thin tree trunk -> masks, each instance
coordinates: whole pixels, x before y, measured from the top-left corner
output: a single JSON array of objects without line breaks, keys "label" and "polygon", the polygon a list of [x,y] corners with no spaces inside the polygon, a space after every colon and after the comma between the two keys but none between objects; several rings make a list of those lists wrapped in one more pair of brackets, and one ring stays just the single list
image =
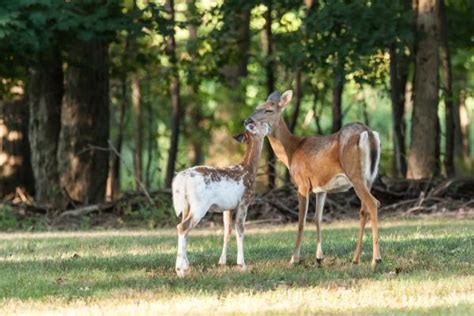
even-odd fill
[{"label": "thin tree trunk", "polygon": [[293,112],[291,118],[289,126],[290,132],[294,133],[300,111],[302,96],[302,90],[301,75],[302,77],[301,69],[298,67],[296,71],[295,94],[295,104]]},{"label": "thin tree trunk", "polygon": [[323,102],[321,102],[321,105],[318,110],[317,103],[318,102],[320,93],[319,92],[316,88],[313,92],[313,109],[317,134],[322,135],[323,133],[320,121],[323,109]]},{"label": "thin tree trunk", "polygon": [[[265,68],[266,70],[266,76],[267,92],[268,94],[272,93],[275,89],[274,66],[272,26],[272,0],[267,0],[267,10],[265,13],[265,29],[266,45],[267,59]],[[275,166],[276,162],[275,155],[268,141],[267,143],[268,163],[268,190],[273,189],[276,185],[276,170]]]},{"label": "thin tree trunk", "polygon": [[[154,149],[156,145],[155,140],[155,133],[154,116],[152,104],[149,100],[145,104],[146,109],[148,118],[148,140],[147,145],[148,143],[147,154],[148,152],[147,159],[147,163],[145,169],[145,186],[150,189],[152,180],[151,168],[154,161],[153,156]],[[146,95],[150,97],[150,75],[148,74],[145,78]]]},{"label": "thin tree trunk", "polygon": [[463,89],[461,89],[459,95],[459,130],[461,138],[461,144],[462,154],[464,161],[468,166],[471,162],[470,153],[471,148],[470,147],[470,141],[469,134],[470,120],[466,104],[466,91]]},{"label": "thin tree trunk", "polygon": [[393,164],[394,174],[399,177],[405,177],[407,171],[405,145],[405,130],[406,128],[404,116],[405,112],[405,92],[408,75],[408,61],[397,53],[393,43],[389,50],[390,56],[390,72],[391,94],[392,115],[393,133],[393,145],[394,149],[393,154]]},{"label": "thin tree trunk", "polygon": [[[120,158],[113,151],[110,155],[110,161],[108,178],[107,182],[106,197],[107,201],[113,201],[120,189]],[[125,127],[125,120],[126,110],[128,103],[127,95],[126,78],[122,78],[120,81],[121,94],[121,98],[119,114],[119,123],[117,129],[117,137],[114,143],[114,146],[119,154],[121,154],[122,145],[123,139],[123,134]]]},{"label": "thin tree trunk", "polygon": [[143,114],[141,97],[140,80],[138,73],[134,72],[131,76],[131,95],[133,115],[134,121],[133,127],[134,133],[134,140],[135,146],[133,156],[133,160],[135,180],[135,190],[139,191],[141,189],[140,184],[143,180],[143,169],[142,165],[143,157]]},{"label": "thin tree trunk", "polygon": [[444,165],[447,176],[451,177],[455,176],[454,155],[455,140],[454,131],[454,108],[453,101],[452,78],[452,72],[450,52],[448,42],[448,36],[446,10],[444,0],[440,0],[439,18],[440,32],[440,45],[441,61],[443,70],[443,74],[442,78],[443,82],[445,97],[445,126],[446,130],[445,155]]},{"label": "thin tree trunk", "polygon": [[419,0],[418,4],[417,25],[417,30],[418,34],[424,33],[423,37],[418,36],[416,52],[416,65],[414,91],[414,100],[411,139],[412,139],[408,161],[408,170],[407,174],[408,178],[416,179],[425,178],[439,174],[439,123],[437,114],[438,104],[438,95],[439,81],[438,77],[439,53],[438,33],[439,29],[437,16],[439,4],[437,0]]},{"label": "thin tree trunk", "polygon": [[30,70],[30,81],[28,85],[29,107],[29,138],[31,153],[31,162],[33,170],[35,186],[35,198],[38,203],[47,204],[54,204],[61,201],[62,196],[62,192],[59,181],[57,153],[61,124],[61,101],[64,93],[62,63],[60,51],[56,48],[51,48],[50,52],[44,52],[39,59],[37,65]]},{"label": "thin tree trunk", "polygon": [[342,126],[342,119],[343,121],[342,112],[342,96],[344,84],[344,76],[343,61],[339,55],[338,58],[337,65],[334,74],[334,79],[332,93],[333,98],[332,101],[332,132],[334,133],[340,130]]},{"label": "thin tree trunk", "polygon": [[177,64],[175,34],[174,27],[175,19],[174,0],[166,0],[166,8],[170,22],[174,25],[167,40],[167,53],[169,57],[171,70],[170,87],[171,103],[172,107],[171,128],[171,135],[167,166],[166,172],[165,187],[170,188],[171,186],[174,175],[179,139],[181,110],[180,97],[180,89],[179,74]]},{"label": "thin tree trunk", "polygon": [[108,169],[109,153],[104,149],[108,147],[109,129],[109,76],[107,43],[101,40],[96,39],[86,42],[77,42],[68,49],[68,64],[65,81],[66,87],[62,105],[61,121],[62,125],[58,150],[58,166],[60,173],[60,182],[69,197],[76,201],[86,203],[98,203],[104,201]]}]

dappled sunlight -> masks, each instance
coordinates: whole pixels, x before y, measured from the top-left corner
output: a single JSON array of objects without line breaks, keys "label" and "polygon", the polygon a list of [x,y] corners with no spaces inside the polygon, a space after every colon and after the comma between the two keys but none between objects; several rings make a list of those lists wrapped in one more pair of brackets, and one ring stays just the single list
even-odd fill
[{"label": "dappled sunlight", "polygon": [[472,262],[473,220],[438,219],[409,221],[386,219],[381,230],[381,246],[383,262],[374,272],[370,269],[371,248],[369,227],[363,250],[361,264],[356,266],[351,263],[357,223],[353,221],[328,223],[323,230],[323,245],[325,258],[320,268],[315,261],[315,237],[313,228],[308,227],[302,247],[302,263],[289,268],[288,263],[295,236],[295,225],[255,226],[247,230],[245,245],[248,270],[243,273],[236,265],[236,247],[234,239],[228,247],[228,267],[221,267],[217,264],[222,244],[222,227],[203,228],[192,231],[188,241],[188,254],[191,264],[190,274],[185,278],[177,278],[174,269],[176,254],[176,237],[174,228],[157,231],[116,231],[33,233],[0,234],[0,296],[0,309],[9,313],[65,315],[108,313],[118,315],[139,314],[216,313],[363,313],[367,311],[427,311],[449,308],[472,308],[474,301],[474,282]]},{"label": "dappled sunlight", "polygon": [[34,315],[46,313],[50,315],[76,315],[105,313],[117,315],[133,314],[137,315],[199,313],[205,314],[226,313],[283,313],[287,312],[296,313],[303,312],[346,313],[363,312],[367,310],[375,311],[406,310],[427,310],[462,304],[469,305],[474,304],[474,277],[466,277],[438,280],[426,280],[414,282],[407,280],[392,280],[386,281],[362,280],[352,285],[339,285],[319,286],[304,288],[292,288],[279,283],[271,291],[257,292],[251,291],[209,294],[205,293],[189,295],[185,293],[173,296],[163,295],[158,291],[136,291],[130,290],[113,292],[111,296],[101,300],[91,299],[80,299],[61,307],[63,303],[54,299],[44,302],[9,300],[3,303],[3,307],[7,310],[12,312],[19,311]]}]

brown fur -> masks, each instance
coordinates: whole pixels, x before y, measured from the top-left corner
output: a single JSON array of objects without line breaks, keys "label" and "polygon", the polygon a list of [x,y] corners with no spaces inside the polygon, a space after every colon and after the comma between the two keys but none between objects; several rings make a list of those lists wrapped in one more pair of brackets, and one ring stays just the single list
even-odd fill
[{"label": "brown fur", "polygon": [[[269,136],[270,143],[276,155],[287,167],[298,190],[299,204],[299,218],[298,233],[292,261],[298,261],[307,208],[307,200],[311,191],[318,188],[324,188],[339,174],[345,175],[349,180],[361,202],[360,229],[354,256],[354,264],[359,262],[363,233],[368,214],[370,214],[373,234],[373,265],[380,260],[378,243],[377,214],[378,201],[370,193],[370,184],[364,178],[361,163],[361,152],[359,146],[360,135],[364,132],[368,132],[370,151],[377,154],[379,149],[376,145],[372,131],[366,126],[360,123],[349,124],[336,133],[326,136],[299,137],[292,134],[289,130],[282,116],[283,108],[290,102],[292,93],[287,91],[279,100],[273,93],[266,102],[258,107],[248,121],[269,123],[272,127],[272,132]],[[333,188],[327,191],[329,193],[348,189],[347,185]],[[319,234],[319,221],[316,226]],[[371,164],[376,163],[372,157]]]}]

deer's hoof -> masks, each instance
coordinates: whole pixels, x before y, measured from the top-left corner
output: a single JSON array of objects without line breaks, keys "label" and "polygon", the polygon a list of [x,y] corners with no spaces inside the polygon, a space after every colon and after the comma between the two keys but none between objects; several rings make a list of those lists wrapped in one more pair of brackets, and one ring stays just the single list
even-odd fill
[{"label": "deer's hoof", "polygon": [[238,270],[243,271],[247,271],[247,266],[244,264],[239,264],[237,265],[238,269]]},{"label": "deer's hoof", "polygon": [[316,258],[316,259],[318,266],[321,266],[324,258]]},{"label": "deer's hoof", "polygon": [[383,259],[379,258],[374,260],[373,260],[371,264],[372,269],[374,269],[379,265],[381,264],[382,260]]},{"label": "deer's hoof", "polygon": [[290,267],[299,263],[300,262],[300,258],[298,257],[292,256],[289,262],[289,265]]}]

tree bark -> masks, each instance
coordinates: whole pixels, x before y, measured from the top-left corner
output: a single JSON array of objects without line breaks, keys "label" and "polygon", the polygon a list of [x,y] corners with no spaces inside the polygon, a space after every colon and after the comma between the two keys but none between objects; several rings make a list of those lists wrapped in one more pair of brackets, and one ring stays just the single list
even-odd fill
[{"label": "tree bark", "polygon": [[[248,75],[247,67],[249,58],[250,38],[250,18],[251,8],[244,1],[242,6],[233,7],[232,10],[226,10],[224,13],[224,22],[225,20],[229,31],[225,36],[228,37],[231,42],[226,48],[226,54],[229,61],[223,68],[223,72],[226,84],[232,89],[237,89],[240,85],[240,80]],[[242,98],[242,95],[239,94],[240,90],[235,92],[235,96]]]},{"label": "tree bark", "polygon": [[[267,52],[265,70],[266,68],[266,76],[267,92],[268,94],[272,93],[275,89],[274,66],[273,46],[272,23],[272,0],[267,0],[267,10],[265,13],[265,25],[266,51]],[[275,169],[276,160],[275,155],[268,141],[266,145],[268,156],[268,190],[273,189],[276,185],[276,167]]]},{"label": "tree bark", "polygon": [[444,165],[447,176],[451,177],[455,176],[454,153],[455,142],[454,129],[454,108],[453,101],[452,78],[452,72],[450,50],[449,51],[446,11],[444,0],[440,0],[439,16],[440,36],[440,49],[443,72],[442,78],[443,82],[445,106],[445,125],[446,131],[445,154]]},{"label": "tree bark", "polygon": [[173,27],[167,41],[167,52],[170,62],[171,71],[170,86],[171,103],[172,107],[171,128],[171,134],[170,145],[167,164],[165,184],[166,189],[171,187],[171,186],[174,175],[177,156],[178,145],[179,139],[181,110],[179,73],[178,71],[176,53],[176,46],[174,26],[175,21],[174,0],[166,0],[166,9]]},{"label": "tree bark", "polygon": [[460,158],[463,158],[464,162],[468,165],[471,163],[470,152],[470,140],[469,135],[470,119],[468,114],[468,110],[466,104],[466,91],[462,88],[459,93],[459,99],[457,115],[459,119],[456,125],[457,132],[458,136],[458,140],[456,141]]},{"label": "tree bark", "polygon": [[107,43],[97,39],[86,42],[78,41],[68,49],[68,64],[65,81],[65,92],[62,105],[61,121],[62,125],[59,144],[58,154],[60,177],[60,182],[69,197],[76,201],[84,203],[98,203],[104,201],[108,167],[108,160],[107,142],[109,135],[109,87],[108,56]]},{"label": "tree bark", "polygon": [[405,112],[405,93],[408,76],[408,60],[396,52],[395,46],[393,43],[389,50],[390,56],[390,72],[391,94],[392,115],[393,133],[393,145],[394,149],[393,154],[393,166],[394,174],[398,177],[405,177],[407,170],[405,144],[405,130],[406,128],[404,116]]},{"label": "tree bark", "polygon": [[22,188],[30,195],[34,194],[34,180],[33,171],[31,165],[31,158],[30,145],[28,139],[29,111],[27,100],[23,98],[14,101],[6,102],[0,101],[0,198],[15,192],[17,188]]},{"label": "tree bark", "polygon": [[295,104],[291,119],[289,126],[290,132],[294,133],[300,111],[302,98],[302,90],[301,75],[302,77],[301,69],[298,67],[296,71],[295,90]]},{"label": "tree bark", "polygon": [[438,69],[439,64],[438,37],[439,30],[437,14],[438,15],[439,4],[437,0],[419,0],[416,23],[417,27],[416,58],[415,65],[414,100],[412,124],[410,154],[409,152],[407,177],[413,179],[425,178],[439,174],[439,123],[437,114],[438,104],[438,90],[439,86]]},{"label": "tree bark", "polygon": [[134,140],[135,146],[133,156],[133,161],[135,180],[135,190],[141,190],[140,184],[143,180],[143,169],[142,165],[143,157],[143,114],[141,98],[140,81],[139,75],[136,72],[131,75],[131,95],[133,114],[134,124]]},{"label": "tree bark", "polygon": [[[201,165],[203,161],[203,144],[202,133],[198,133],[201,129],[201,123],[203,119],[201,108],[197,101],[198,99],[198,95],[199,83],[191,78],[188,83],[189,91],[188,89],[189,100],[188,107],[190,112],[191,124],[191,131],[187,136],[191,143],[192,153],[192,165]],[[195,23],[199,17],[196,6],[195,0],[187,0],[188,8],[188,16],[190,21],[188,28],[189,33],[188,42],[188,52],[192,59],[198,59],[199,57],[196,50],[197,38],[197,27]],[[238,76],[246,75],[247,70],[246,65],[244,66],[239,65],[237,75]],[[240,63],[246,63],[246,53],[244,50]],[[245,23],[241,27],[246,28]]]},{"label": "tree bark", "polygon": [[59,181],[57,155],[59,138],[61,126],[61,101],[64,93],[63,82],[63,75],[61,55],[59,49],[54,47],[49,51],[41,54],[36,65],[30,69],[30,79],[28,84],[29,122],[29,140],[31,152],[31,162],[34,176],[35,188],[35,199],[38,203],[45,204],[55,204],[61,201],[62,193]]},{"label": "tree bark", "polygon": [[[113,201],[120,189],[120,158],[113,152],[111,152],[110,155],[109,172],[107,182],[106,197],[107,201]],[[127,95],[126,79],[125,76],[120,80],[120,86],[121,94],[120,99],[119,120],[117,130],[117,136],[115,141],[114,146],[118,153],[121,154],[122,145],[123,141],[123,135],[125,127],[125,121],[126,109],[128,104]]]},{"label": "tree bark", "polygon": [[334,74],[332,94],[333,99],[332,100],[332,132],[335,133],[341,130],[343,117],[342,116],[342,96],[344,84],[344,70],[343,61],[341,57],[337,55],[337,65]]}]

